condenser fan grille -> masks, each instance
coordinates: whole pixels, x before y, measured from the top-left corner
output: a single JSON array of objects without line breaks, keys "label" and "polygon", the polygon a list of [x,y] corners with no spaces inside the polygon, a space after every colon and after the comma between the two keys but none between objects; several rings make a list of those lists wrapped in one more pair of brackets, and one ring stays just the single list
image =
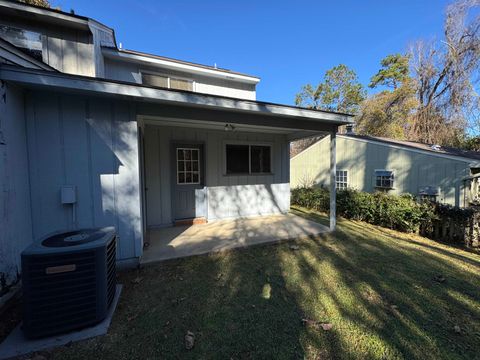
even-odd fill
[{"label": "condenser fan grille", "polygon": [[[34,338],[47,336],[72,330],[96,323],[104,319],[115,296],[116,284],[116,237],[113,230],[107,231],[103,229],[91,231],[96,234],[103,233],[104,237],[92,242],[78,246],[59,247],[53,250],[47,247],[30,251],[26,250],[22,255],[22,266],[24,298],[24,332],[27,337]],[[56,235],[57,239],[64,238],[64,235]]]}]

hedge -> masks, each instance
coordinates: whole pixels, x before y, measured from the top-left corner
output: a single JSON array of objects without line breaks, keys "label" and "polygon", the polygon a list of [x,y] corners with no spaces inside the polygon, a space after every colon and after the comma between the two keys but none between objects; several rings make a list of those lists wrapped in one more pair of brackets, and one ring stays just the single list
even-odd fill
[{"label": "hedge", "polygon": [[[436,218],[435,209],[435,205],[428,203],[418,203],[413,196],[408,194],[402,195],[390,195],[382,192],[370,193],[362,192],[351,189],[337,191],[337,214],[345,218],[362,221],[388,228],[404,232],[418,232],[420,228],[429,229]],[[325,212],[329,211],[329,190],[319,187],[311,188],[298,188],[292,190],[291,199],[292,204]]]}]

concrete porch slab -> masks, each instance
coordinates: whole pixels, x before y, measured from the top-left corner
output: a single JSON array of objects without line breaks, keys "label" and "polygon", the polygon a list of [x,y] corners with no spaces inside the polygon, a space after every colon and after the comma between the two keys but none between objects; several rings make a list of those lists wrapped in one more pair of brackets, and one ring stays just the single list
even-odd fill
[{"label": "concrete porch slab", "polygon": [[203,224],[162,228],[162,229],[149,230],[149,246],[145,249],[141,260],[142,264],[177,258],[214,252],[258,244],[318,235],[329,231],[328,227],[292,214],[281,214],[261,217],[225,220],[219,220]]}]

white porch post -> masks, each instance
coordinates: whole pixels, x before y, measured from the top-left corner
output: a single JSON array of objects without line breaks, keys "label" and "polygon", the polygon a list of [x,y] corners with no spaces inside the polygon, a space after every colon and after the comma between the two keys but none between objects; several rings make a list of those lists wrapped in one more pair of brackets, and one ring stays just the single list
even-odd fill
[{"label": "white porch post", "polygon": [[330,230],[335,230],[336,226],[336,131],[332,131],[330,134]]}]

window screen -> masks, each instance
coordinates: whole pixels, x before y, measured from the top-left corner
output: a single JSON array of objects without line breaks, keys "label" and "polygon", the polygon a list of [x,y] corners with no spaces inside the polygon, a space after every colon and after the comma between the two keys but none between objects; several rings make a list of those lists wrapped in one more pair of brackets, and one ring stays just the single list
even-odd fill
[{"label": "window screen", "polygon": [[177,148],[177,184],[200,184],[200,150],[197,148]]},{"label": "window screen", "polygon": [[230,145],[226,145],[226,174],[249,174],[249,145],[232,145],[228,144]]},{"label": "window screen", "polygon": [[271,171],[270,166],[270,157],[271,159],[270,150],[270,146],[251,146],[251,173],[268,173]]},{"label": "window screen", "polygon": [[393,171],[385,170],[375,170],[375,186],[378,188],[382,188],[389,189],[393,188],[394,180],[394,175]]},{"label": "window screen", "polygon": [[346,170],[337,170],[336,173],[336,188],[340,190],[346,189],[348,186],[348,171]]},{"label": "window screen", "polygon": [[142,82],[143,84],[151,86],[168,88],[168,77],[163,76],[159,75],[150,74],[142,73]]},{"label": "window screen", "polygon": [[193,91],[193,82],[189,80],[178,79],[174,78],[170,78],[170,88],[174,89],[190,91]]},{"label": "window screen", "polygon": [[240,145],[228,144],[226,147],[226,174],[252,174],[271,173],[271,146],[245,145]]}]

